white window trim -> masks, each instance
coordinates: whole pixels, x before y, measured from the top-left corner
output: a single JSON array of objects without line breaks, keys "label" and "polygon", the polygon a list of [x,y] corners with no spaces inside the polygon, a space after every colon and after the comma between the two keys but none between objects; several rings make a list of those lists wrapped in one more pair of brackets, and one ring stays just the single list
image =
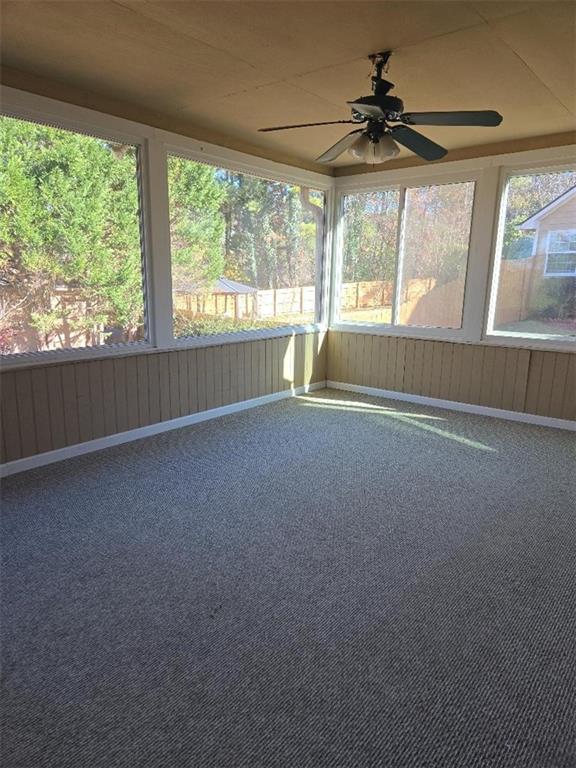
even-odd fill
[{"label": "white window trim", "polygon": [[548,272],[548,261],[550,255],[573,254],[576,256],[576,249],[565,251],[551,251],[550,246],[551,236],[560,232],[564,232],[573,233],[573,235],[576,239],[576,228],[568,228],[570,229],[552,230],[548,231],[547,236],[546,258],[545,263],[543,276],[547,278],[572,277],[576,277],[576,270],[569,272]]},{"label": "white window trim", "polygon": [[565,170],[573,170],[576,166],[576,147],[559,147],[518,153],[518,157],[508,158],[506,163],[502,163],[499,169],[499,182],[490,240],[490,264],[485,306],[482,342],[490,345],[503,346],[518,346],[542,350],[576,352],[576,339],[554,334],[546,336],[533,334],[515,334],[511,332],[503,332],[492,329],[496,306],[506,205],[506,190],[508,182],[512,177],[533,173],[555,172]]},{"label": "white window trim", "polygon": [[[339,300],[339,285],[332,286],[331,316],[329,328],[337,331],[479,344],[483,345],[576,352],[576,340],[553,334],[549,336],[492,332],[488,332],[492,304],[492,294],[497,285],[497,275],[494,269],[499,237],[500,210],[507,181],[510,176],[521,175],[535,171],[543,172],[574,168],[576,164],[576,146],[564,146],[444,163],[336,178],[336,195],[338,202],[345,193],[360,193],[386,188],[469,180],[476,180],[476,191],[473,211],[467,276],[465,288],[463,323],[461,329],[411,327],[343,322],[337,319]],[[342,243],[341,224],[334,245],[334,282],[340,282]]]},{"label": "white window trim", "polygon": [[[478,280],[477,259],[472,258],[478,249],[478,241],[484,219],[482,207],[486,205],[485,198],[480,187],[483,174],[481,170],[459,170],[449,169],[440,176],[431,174],[431,168],[418,168],[418,172],[414,169],[404,178],[396,172],[390,174],[390,183],[371,184],[366,188],[359,188],[356,184],[350,189],[348,184],[338,191],[338,204],[340,228],[338,240],[338,247],[334,256],[338,281],[333,290],[332,321],[330,327],[336,330],[356,331],[360,333],[458,341],[471,340],[481,317],[482,304],[476,301],[476,296],[472,287]],[[396,279],[393,303],[393,323],[381,324],[346,321],[339,318],[341,276],[343,255],[342,208],[344,195],[387,189],[397,189],[400,193],[396,255],[396,278],[399,273],[402,254],[401,241],[403,234],[405,193],[407,188],[431,185],[435,184],[440,185],[461,182],[475,182],[475,190],[472,212],[466,275],[464,290],[462,325],[460,329],[400,325],[396,324],[400,286],[400,281]],[[381,176],[385,171],[373,175]]]},{"label": "white window trim", "polygon": [[[197,140],[121,118],[1,85],[1,107],[0,114],[49,125],[79,133],[131,144],[137,147],[139,160],[142,242],[147,340],[122,344],[20,353],[0,356],[2,370],[17,368],[186,348],[193,348],[322,331],[327,329],[329,257],[331,251],[331,222],[333,207],[334,178]],[[168,205],[167,158],[169,153],[243,173],[291,184],[306,186],[325,193],[325,222],[322,270],[316,281],[316,321],[308,325],[291,325],[207,336],[177,338],[173,337],[170,244]]]}]

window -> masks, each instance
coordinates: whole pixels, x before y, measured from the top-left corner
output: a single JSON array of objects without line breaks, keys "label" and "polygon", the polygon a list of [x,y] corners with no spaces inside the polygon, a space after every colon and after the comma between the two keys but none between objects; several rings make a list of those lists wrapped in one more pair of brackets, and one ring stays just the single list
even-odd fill
[{"label": "window", "polygon": [[340,318],[346,321],[390,324],[392,320],[392,311],[395,286],[396,254],[400,193],[397,188],[345,196],[343,202],[343,231],[342,282],[340,292]]},{"label": "window", "polygon": [[346,195],[343,201],[342,278],[340,287],[339,316],[341,321],[453,329],[461,328],[475,182],[468,181]]},{"label": "window", "polygon": [[139,203],[137,147],[9,117],[0,117],[2,183],[0,187],[0,351],[5,354],[97,346],[139,341],[145,338],[143,279]]},{"label": "window", "polygon": [[316,279],[320,276],[323,248],[324,194],[316,190],[256,177],[173,156],[168,159],[174,334],[177,338],[310,323],[316,320]]},{"label": "window", "polygon": [[548,235],[548,243],[545,273],[546,277],[560,277],[576,275],[576,229],[570,230],[562,230],[550,231]]},{"label": "window", "polygon": [[398,321],[400,325],[457,329],[461,328],[473,202],[475,185],[473,181],[411,188],[406,189],[403,233],[401,246],[399,275],[400,279]]},{"label": "window", "polygon": [[511,176],[506,185],[501,208],[499,242],[495,261],[488,333],[539,338],[553,337],[568,338],[576,336],[576,171],[571,169],[537,173],[523,173]]}]

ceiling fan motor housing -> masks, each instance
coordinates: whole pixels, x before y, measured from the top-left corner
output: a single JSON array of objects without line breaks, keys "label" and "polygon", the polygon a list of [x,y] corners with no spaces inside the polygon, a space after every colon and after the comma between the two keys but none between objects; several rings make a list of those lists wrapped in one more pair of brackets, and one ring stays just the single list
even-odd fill
[{"label": "ceiling fan motor housing", "polygon": [[400,98],[388,95],[375,94],[370,96],[363,97],[350,103],[353,110],[356,104],[360,106],[371,106],[380,108],[383,113],[382,118],[395,119],[403,112],[404,108],[403,102]]}]

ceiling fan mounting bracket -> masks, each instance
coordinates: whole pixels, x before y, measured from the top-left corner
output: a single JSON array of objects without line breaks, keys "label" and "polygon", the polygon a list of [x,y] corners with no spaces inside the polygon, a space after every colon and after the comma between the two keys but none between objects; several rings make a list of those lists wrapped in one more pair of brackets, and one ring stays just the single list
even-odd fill
[{"label": "ceiling fan mounting bracket", "polygon": [[385,51],[369,55],[369,59],[372,63],[374,67],[374,73],[371,79],[372,85],[372,90],[375,95],[385,96],[388,92],[394,88],[394,84],[382,78],[382,73],[387,71],[387,66],[389,59],[392,55],[392,51]]},{"label": "ceiling fan mounting bracket", "polygon": [[380,52],[371,54],[370,54],[368,58],[373,64],[376,70],[376,75],[380,78],[383,71],[387,71],[388,62],[393,53],[394,52],[390,50]]}]

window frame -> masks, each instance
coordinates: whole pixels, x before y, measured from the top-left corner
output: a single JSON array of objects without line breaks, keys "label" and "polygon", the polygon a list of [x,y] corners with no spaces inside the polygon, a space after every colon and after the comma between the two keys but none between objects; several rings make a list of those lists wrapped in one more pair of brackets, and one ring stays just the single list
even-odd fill
[{"label": "window frame", "polygon": [[[338,185],[337,200],[337,247],[334,256],[336,277],[332,295],[330,328],[341,331],[354,331],[376,335],[390,335],[414,338],[459,341],[468,340],[472,335],[478,320],[478,309],[472,295],[472,284],[478,280],[471,275],[476,272],[473,255],[479,248],[479,224],[482,220],[482,210],[483,200],[480,187],[482,173],[478,169],[460,170],[434,168],[435,173],[430,173],[432,168],[407,169],[407,173],[383,171],[377,174],[380,178],[365,184],[357,183]],[[407,189],[424,186],[438,186],[472,181],[475,185],[472,211],[462,313],[462,324],[460,329],[419,326],[410,326],[395,324],[400,286],[399,274],[401,254],[401,239],[405,224],[405,198]],[[386,189],[396,189],[400,192],[398,220],[396,259],[396,274],[392,314],[394,322],[387,324],[353,322],[340,319],[340,291],[343,260],[343,199],[347,195]]]},{"label": "window frame", "polygon": [[493,324],[499,283],[501,254],[507,200],[506,193],[508,182],[512,177],[541,173],[551,173],[565,171],[576,171],[576,151],[570,147],[558,147],[517,154],[507,158],[508,162],[503,162],[499,168],[499,182],[493,221],[491,242],[489,278],[487,286],[482,341],[487,344],[498,346],[511,346],[554,351],[563,351],[576,352],[576,337],[571,338],[557,334],[515,334],[511,332],[498,332],[493,329]]},{"label": "window frame", "polygon": [[576,277],[576,268],[571,272],[548,272],[548,263],[550,255],[571,254],[573,253],[576,259],[576,246],[574,249],[565,251],[551,251],[550,246],[551,236],[563,232],[573,233],[572,238],[573,236],[576,244],[576,228],[568,228],[570,229],[554,230],[548,231],[546,245],[546,258],[543,277],[547,278]]},{"label": "window frame", "polygon": [[[0,365],[3,370],[49,364],[207,346],[323,331],[327,329],[329,256],[331,252],[330,220],[332,216],[334,177],[265,159],[122,118],[6,86],[1,86],[2,102],[1,115],[48,125],[86,135],[134,145],[137,149],[144,304],[146,340],[110,345],[0,355]],[[323,250],[320,273],[316,276],[316,316],[315,323],[194,337],[175,338],[172,329],[172,296],[167,159],[169,153],[240,172],[282,182],[307,186],[323,192],[325,196]]]},{"label": "window frame", "polygon": [[147,204],[145,193],[147,170],[147,143],[145,138],[138,133],[131,131],[129,125],[116,125],[114,121],[105,120],[97,124],[80,119],[80,115],[61,113],[56,103],[42,97],[34,97],[50,103],[43,109],[34,108],[27,104],[21,105],[18,100],[13,100],[10,93],[6,99],[5,91],[10,89],[3,88],[0,115],[37,124],[64,130],[92,138],[130,144],[136,148],[136,169],[139,205],[139,222],[145,339],[136,341],[83,347],[23,352],[0,356],[3,368],[34,363],[39,363],[79,359],[138,353],[153,348],[152,339],[154,333],[151,308],[152,302],[150,274],[151,255],[147,225]]},{"label": "window frame", "polygon": [[[544,350],[576,352],[576,341],[565,337],[560,338],[507,334],[493,334],[488,331],[492,292],[496,283],[494,270],[499,236],[500,212],[508,176],[540,171],[571,170],[576,167],[576,150],[573,144],[505,154],[484,156],[465,160],[445,161],[428,165],[336,177],[337,219],[334,246],[330,329],[348,333],[357,333],[476,344],[487,346],[501,346]],[[339,299],[337,285],[340,278],[342,235],[340,197],[346,193],[357,193],[394,186],[413,186],[475,179],[473,174],[477,175],[464,303],[463,326],[457,331],[446,329],[367,324],[361,325],[338,320],[336,314]]]},{"label": "window frame", "polygon": [[[317,265],[315,285],[315,320],[310,324],[283,325],[273,328],[199,336],[173,337],[173,345],[178,348],[185,347],[211,346],[215,343],[228,343],[237,339],[238,334],[242,335],[242,340],[253,338],[272,338],[282,335],[289,335],[326,330],[328,310],[327,302],[328,266],[330,253],[329,220],[329,207],[332,203],[332,197],[328,195],[332,190],[332,182],[327,186],[319,186],[310,178],[306,178],[305,173],[296,168],[291,168],[289,172],[271,167],[267,161],[256,162],[247,162],[234,156],[239,153],[221,148],[223,152],[209,152],[204,149],[205,145],[200,147],[191,139],[192,145],[187,142],[169,143],[164,144],[166,169],[169,156],[173,156],[226,170],[230,170],[242,174],[290,185],[307,186],[324,193],[323,248]],[[170,253],[170,231],[168,222],[168,250]],[[170,299],[170,312],[172,318],[172,293]],[[223,155],[227,157],[226,164],[222,164]],[[166,181],[166,190],[168,194],[168,185]],[[167,202],[169,212],[169,198]]]}]

